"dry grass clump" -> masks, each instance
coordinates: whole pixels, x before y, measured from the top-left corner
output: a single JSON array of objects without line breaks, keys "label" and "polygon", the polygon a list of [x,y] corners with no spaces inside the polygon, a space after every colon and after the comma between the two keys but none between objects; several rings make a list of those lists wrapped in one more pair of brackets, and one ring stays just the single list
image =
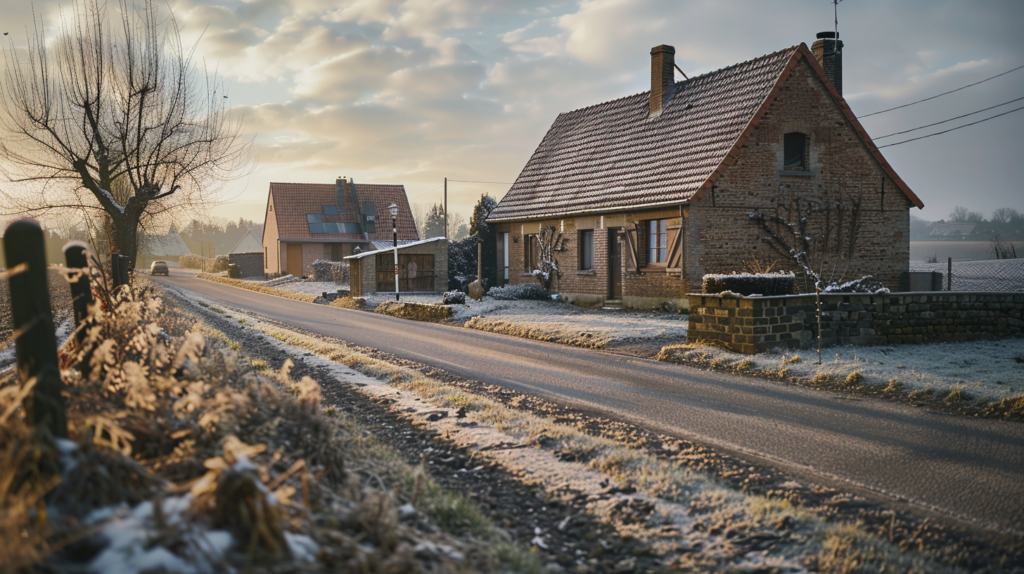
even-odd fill
[{"label": "dry grass clump", "polygon": [[541,323],[512,321],[476,316],[471,319],[463,325],[468,328],[549,342],[564,344],[593,349],[604,349],[613,339],[605,333],[581,330],[574,328],[567,328]]},{"label": "dry grass clump", "polygon": [[366,299],[359,297],[350,297],[341,297],[334,300],[328,305],[335,307],[351,309],[363,309],[366,305]]},{"label": "dry grass clump", "polygon": [[383,314],[406,319],[429,322],[441,322],[451,318],[452,314],[452,308],[448,306],[392,301],[385,301],[379,305],[374,309],[374,313]]},{"label": "dry grass clump", "polygon": [[[159,297],[145,285],[111,294],[100,286],[99,301],[79,334],[60,350],[71,440],[57,441],[26,424],[22,402],[28,393],[11,374],[0,382],[0,561],[11,571],[53,567],[123,571],[132,560],[152,560],[152,569],[214,571],[245,567],[247,571],[289,571],[299,568],[368,572],[495,570],[503,567],[495,547],[496,532],[463,496],[444,493],[426,477],[420,477],[416,494],[407,484],[417,472],[341,414],[324,414],[319,385],[308,377],[292,380],[288,361],[280,372],[260,374],[226,345],[226,339],[179,312],[167,313]],[[474,530],[465,532],[464,518],[473,517]],[[459,522],[459,538],[444,523]],[[413,501],[412,515],[398,508]]]},{"label": "dry grass clump", "polygon": [[197,277],[231,286],[266,294],[278,296],[312,303],[317,299],[317,295],[291,292],[264,286],[253,282],[204,273],[199,273]]}]

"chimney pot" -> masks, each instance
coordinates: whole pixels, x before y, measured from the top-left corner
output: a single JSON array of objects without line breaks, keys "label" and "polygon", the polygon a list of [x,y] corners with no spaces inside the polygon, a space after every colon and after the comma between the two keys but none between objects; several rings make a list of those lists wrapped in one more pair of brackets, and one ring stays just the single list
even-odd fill
[{"label": "chimney pot", "polygon": [[660,115],[665,104],[672,95],[675,86],[674,75],[674,57],[675,51],[674,47],[667,45],[660,45],[651,49],[651,73],[650,116],[654,117]]},{"label": "chimney pot", "polygon": [[842,61],[843,41],[837,39],[834,30],[817,33],[817,39],[812,46],[812,52],[825,72],[826,76],[834,86],[839,94],[842,95]]}]

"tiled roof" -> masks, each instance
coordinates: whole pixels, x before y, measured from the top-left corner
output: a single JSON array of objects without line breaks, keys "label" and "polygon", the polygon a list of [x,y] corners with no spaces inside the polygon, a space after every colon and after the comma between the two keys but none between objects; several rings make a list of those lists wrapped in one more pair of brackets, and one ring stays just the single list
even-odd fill
[{"label": "tiled roof", "polygon": [[165,235],[143,235],[141,243],[141,250],[150,257],[177,257],[183,255],[190,254],[191,252],[178,232],[173,228]]},{"label": "tiled roof", "polygon": [[699,200],[725,167],[733,163],[741,147],[783,80],[801,58],[806,58],[826,85],[880,164],[915,204],[921,206],[920,201],[893,172],[840,96],[827,81],[823,71],[805,45],[796,46],[680,82],[659,116],[649,117],[649,93],[645,92],[559,115],[505,197],[487,218],[492,221],[551,217],[606,210],[643,208]]},{"label": "tiled roof", "polygon": [[[283,183],[271,182],[270,193],[273,198],[278,231],[281,240],[340,239],[363,240],[363,234],[339,233],[311,234],[306,214],[323,214],[323,206],[336,206],[335,184]],[[371,200],[377,207],[376,233],[371,235],[368,239],[391,237],[390,215],[387,207],[393,202],[400,207],[397,220],[399,239],[417,239],[418,235],[403,185],[381,184],[356,184],[354,186],[359,205]],[[323,215],[323,221],[345,223],[359,223],[356,205],[346,193],[345,206],[339,206],[340,215]]]}]

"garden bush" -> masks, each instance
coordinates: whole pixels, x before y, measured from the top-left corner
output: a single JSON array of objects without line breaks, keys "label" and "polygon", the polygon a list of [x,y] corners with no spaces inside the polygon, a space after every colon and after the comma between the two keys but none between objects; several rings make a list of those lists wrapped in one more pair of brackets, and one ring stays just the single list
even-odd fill
[{"label": "garden bush", "polygon": [[445,305],[450,305],[459,304],[464,305],[466,298],[466,293],[456,290],[454,291],[448,291],[443,294],[442,303]]},{"label": "garden bush", "polygon": [[737,274],[708,274],[703,276],[703,287],[702,292],[706,294],[717,294],[727,291],[746,296],[755,295],[769,296],[790,295],[795,293],[795,275],[791,273],[778,273],[756,274],[739,273]]},{"label": "garden bush", "polygon": [[314,280],[322,282],[334,282],[340,284],[349,284],[350,266],[348,262],[341,262],[322,259],[318,259],[311,264]]},{"label": "garden bush", "polygon": [[547,300],[551,297],[544,288],[536,284],[512,284],[499,287],[494,287],[487,291],[487,295],[495,299],[502,300]]}]

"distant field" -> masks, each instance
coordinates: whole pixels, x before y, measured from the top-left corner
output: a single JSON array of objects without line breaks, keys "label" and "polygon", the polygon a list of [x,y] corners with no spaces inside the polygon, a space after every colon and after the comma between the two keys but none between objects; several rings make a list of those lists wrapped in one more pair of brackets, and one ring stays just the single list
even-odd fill
[{"label": "distant field", "polygon": [[[930,257],[937,257],[938,261],[945,262],[950,256],[955,260],[984,260],[995,259],[994,253],[991,242],[985,241],[910,241],[910,261],[924,261]],[[1024,242],[1013,242],[1019,258],[1024,258]]]},{"label": "distant field", "polygon": [[[71,305],[71,296],[69,284],[60,272],[56,270],[50,270],[49,279],[51,304],[55,317],[63,317],[70,313]],[[0,280],[0,352],[9,346],[13,331],[8,283],[6,280]]]}]

